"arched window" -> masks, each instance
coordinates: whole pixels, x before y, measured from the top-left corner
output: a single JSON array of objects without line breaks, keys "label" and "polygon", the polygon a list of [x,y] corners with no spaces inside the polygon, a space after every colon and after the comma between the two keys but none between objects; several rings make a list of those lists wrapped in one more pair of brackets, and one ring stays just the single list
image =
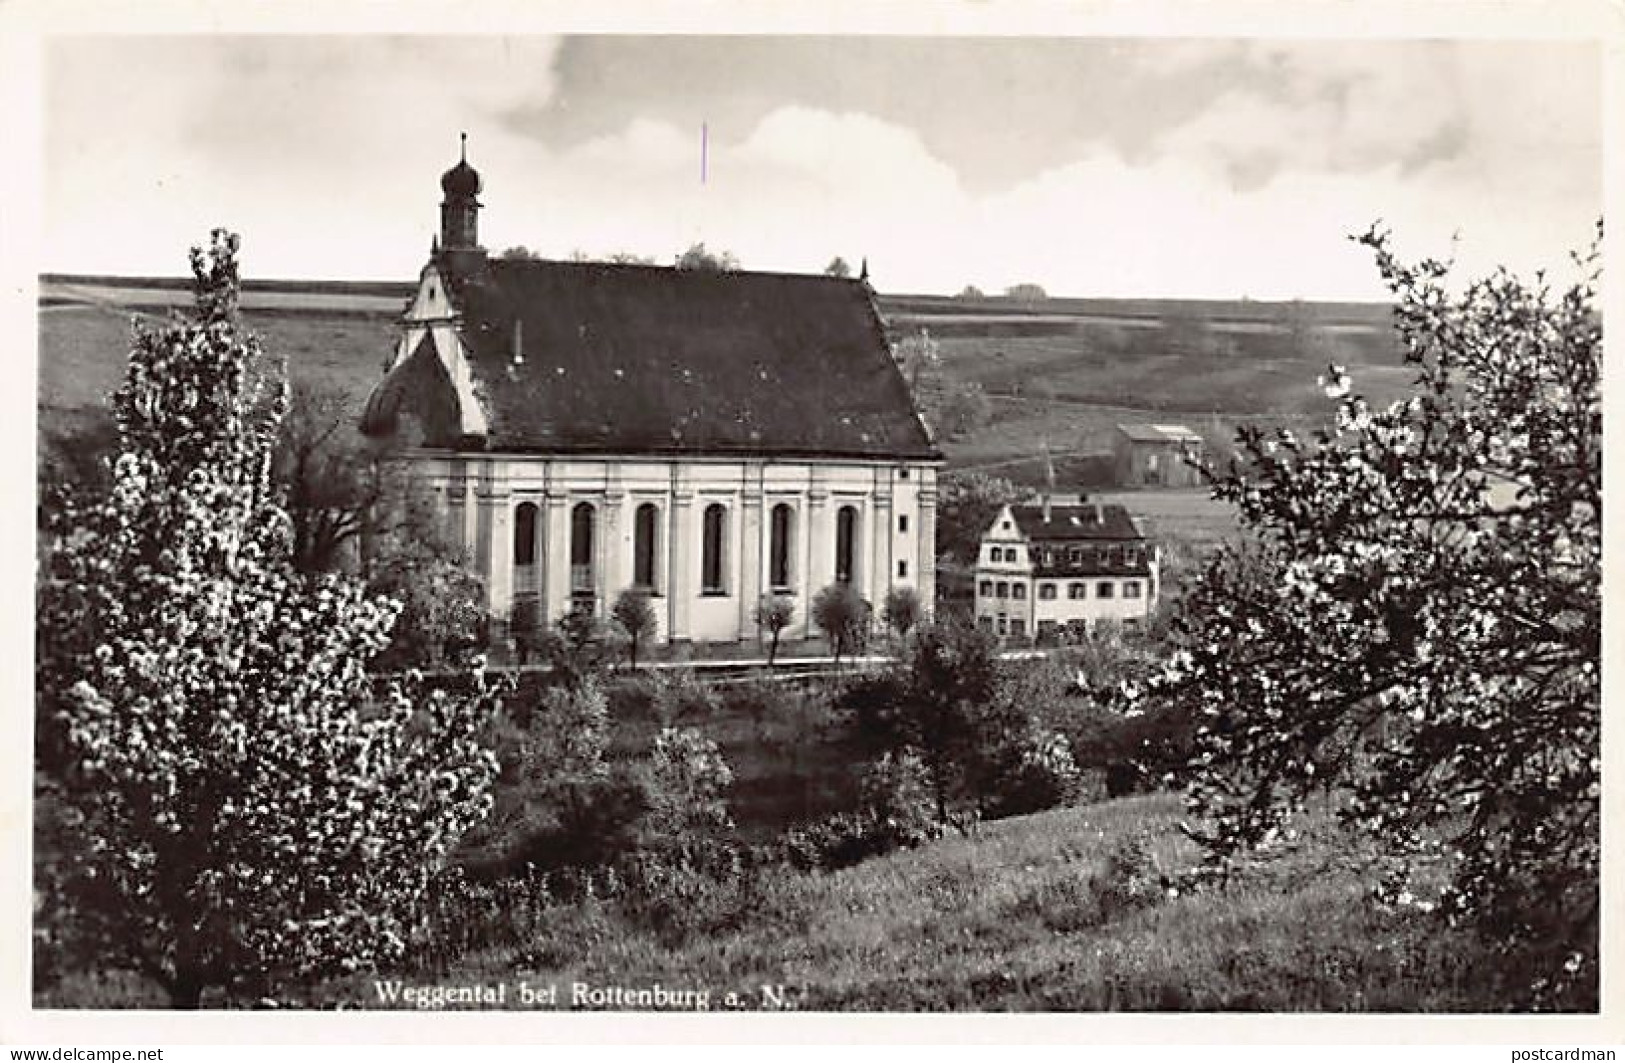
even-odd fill
[{"label": "arched window", "polygon": [[773,507],[770,517],[769,581],[772,588],[777,589],[789,588],[791,582],[793,547],[792,543],[794,512],[791,506],[781,502]]},{"label": "arched window", "polygon": [[858,519],[858,510],[850,505],[841,507],[837,514],[835,579],[841,583],[851,583],[857,581],[858,575],[856,566]]},{"label": "arched window", "polygon": [[536,504],[528,501],[518,505],[515,512],[513,538],[513,562],[515,566],[530,566],[536,563],[536,537],[538,508]]},{"label": "arched window", "polygon": [[595,525],[595,511],[591,503],[581,502],[572,509],[571,520],[570,562],[571,566],[571,595],[591,596],[595,589],[593,566]]},{"label": "arched window", "polygon": [[654,591],[656,584],[657,570],[656,566],[659,510],[654,503],[645,503],[638,506],[634,521],[634,546],[633,585],[647,591]]},{"label": "arched window", "polygon": [[726,594],[724,579],[724,551],[726,536],[726,509],[721,503],[713,503],[704,510],[702,545],[702,594]]},{"label": "arched window", "polygon": [[1014,600],[1026,600],[1026,585],[1021,583],[1016,583],[1012,585],[1012,596]]}]

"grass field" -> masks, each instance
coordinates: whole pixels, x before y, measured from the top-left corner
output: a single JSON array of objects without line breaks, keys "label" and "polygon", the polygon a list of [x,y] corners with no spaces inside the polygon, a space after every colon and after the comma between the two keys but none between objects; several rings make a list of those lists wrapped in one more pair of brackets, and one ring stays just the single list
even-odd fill
[{"label": "grass field", "polygon": [[[1464,932],[1447,930],[1421,915],[1382,909],[1370,902],[1361,868],[1365,847],[1324,822],[1273,859],[1254,864],[1219,891],[1193,893],[1171,886],[1198,855],[1176,828],[1182,808],[1174,795],[1151,795],[1012,819],[833,873],[778,873],[750,880],[722,895],[695,894],[682,908],[657,912],[600,899],[510,909],[518,940],[473,950],[446,963],[382,974],[416,985],[519,984],[559,987],[566,1008],[572,983],[705,992],[714,1011],[735,991],[743,1008],[768,1008],[760,987],[773,986],[800,1011],[930,1011],[1477,1012],[1502,1010],[1518,976]],[[158,1003],[133,975],[75,977],[57,990],[80,1006],[127,1007]],[[291,992],[283,1002],[291,1006],[381,1008],[376,976],[358,974]]]},{"label": "grass field", "polygon": [[1302,431],[1330,421],[1334,407],[1318,382],[1330,361],[1349,365],[1356,389],[1378,406],[1407,394],[1415,375],[1392,350],[1365,337],[1331,335],[1315,360],[1280,349],[1281,334],[1231,334],[1224,357],[1171,350],[1159,329],[1082,327],[1066,335],[1002,337],[938,337],[944,371],[950,378],[979,384],[991,398],[989,422],[970,435],[943,443],[951,467],[979,468],[1026,483],[1042,482],[1041,446],[1049,447],[1062,482],[1083,488],[1109,485],[1112,473],[1105,456],[1113,447],[1119,424],[1133,422],[1180,423],[1204,436],[1211,452],[1225,456],[1240,424],[1288,425]]}]

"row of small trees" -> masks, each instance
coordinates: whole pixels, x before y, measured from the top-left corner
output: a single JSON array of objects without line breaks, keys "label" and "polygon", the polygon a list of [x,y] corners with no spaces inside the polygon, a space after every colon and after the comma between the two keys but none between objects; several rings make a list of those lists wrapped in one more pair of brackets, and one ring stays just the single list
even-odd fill
[{"label": "row of small trees", "polygon": [[[849,584],[837,583],[824,588],[813,599],[810,609],[812,623],[824,636],[836,661],[866,647],[873,627],[873,607]],[[607,613],[614,634],[625,640],[630,667],[637,668],[639,649],[658,633],[658,619],[649,593],[631,587],[618,595]],[[787,594],[763,594],[754,611],[754,621],[769,638],[768,666],[775,665],[783,633],[796,621],[795,599]],[[901,640],[925,615],[924,603],[914,588],[901,586],[889,588],[880,615],[881,622]],[[574,611],[562,618],[552,638],[540,637],[533,622],[521,624],[517,639],[524,643],[527,658],[534,642],[571,641],[574,628],[579,638],[591,639],[594,635],[592,619]]]}]

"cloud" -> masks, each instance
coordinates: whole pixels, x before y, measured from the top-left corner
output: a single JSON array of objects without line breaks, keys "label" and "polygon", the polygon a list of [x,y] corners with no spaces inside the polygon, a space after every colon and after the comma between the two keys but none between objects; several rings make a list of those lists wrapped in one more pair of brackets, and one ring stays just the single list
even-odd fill
[{"label": "cloud", "polygon": [[1397,42],[1377,52],[1353,44],[1300,43],[1285,44],[1252,43],[1228,53],[1224,77],[1227,87],[1192,119],[1166,130],[1156,139],[1159,155],[1180,158],[1221,171],[1238,189],[1258,188],[1285,171],[1355,174],[1374,171],[1395,164],[1412,171],[1453,157],[1466,149],[1466,113],[1454,69],[1452,45],[1441,42]]},{"label": "cloud", "polygon": [[[553,90],[552,39],[357,37],[180,37],[58,38],[48,54],[47,240],[71,269],[147,272],[183,269],[185,247],[223,224],[243,234],[245,268],[265,275],[377,276],[380,262],[420,256],[433,230],[438,174],[457,158],[458,132],[468,131],[472,157],[514,173],[528,173],[537,162],[534,146],[504,130],[492,115],[519,99],[545,99]],[[129,78],[105,77],[108,70],[128,70]]]},{"label": "cloud", "polygon": [[[853,263],[865,255],[882,290],[953,291],[1034,281],[1057,293],[1371,298],[1381,294],[1367,258],[1345,239],[1380,217],[1392,224],[1402,248],[1445,255],[1452,230],[1464,231],[1463,264],[1549,265],[1587,237],[1600,205],[1600,64],[1595,51],[1551,44],[1132,42],[1093,49],[1115,76],[1095,78],[1098,94],[1069,98],[1059,80],[1046,107],[1022,108],[991,97],[972,113],[938,100],[929,129],[880,93],[871,108],[855,89],[824,105],[740,84],[733,110],[648,88],[594,114],[594,97],[558,74],[559,52],[544,39],[344,39],[69,41],[50,55],[49,229],[53,269],[176,273],[188,244],[223,222],[245,234],[245,265],[254,275],[401,277],[415,273],[437,222],[438,176],[456,157],[456,132],[469,131],[471,160],[486,177],[482,234],[494,251],[519,243],[549,255],[627,250],[667,260],[696,240],[733,251],[750,268],[816,272],[837,253]],[[512,120],[525,106],[573,114],[577,133],[550,137]],[[103,72],[124,64],[141,91],[109,91]],[[692,56],[695,69],[728,69],[721,45]],[[700,122],[710,122],[709,166],[701,182]],[[967,144],[1002,161],[972,173]],[[825,45],[817,56],[850,75]],[[598,72],[619,84],[625,63]],[[1071,52],[1046,52],[1058,72]]]}]

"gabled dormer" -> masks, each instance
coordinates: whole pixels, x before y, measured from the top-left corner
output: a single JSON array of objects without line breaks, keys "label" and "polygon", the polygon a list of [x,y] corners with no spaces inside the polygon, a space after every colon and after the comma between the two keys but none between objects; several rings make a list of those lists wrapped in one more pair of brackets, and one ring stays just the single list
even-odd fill
[{"label": "gabled dormer", "polygon": [[418,287],[402,319],[400,336],[381,382],[369,398],[361,429],[369,435],[388,435],[396,432],[403,413],[416,420],[422,439],[413,441],[438,446],[452,446],[489,435],[488,417],[478,396],[466,346],[460,332],[458,311],[444,272],[434,255],[421,272]]},{"label": "gabled dormer", "polygon": [[983,535],[979,548],[978,566],[983,567],[1003,568],[1013,570],[1030,568],[1031,560],[1027,539],[1010,506],[1006,505],[994,518]]}]

